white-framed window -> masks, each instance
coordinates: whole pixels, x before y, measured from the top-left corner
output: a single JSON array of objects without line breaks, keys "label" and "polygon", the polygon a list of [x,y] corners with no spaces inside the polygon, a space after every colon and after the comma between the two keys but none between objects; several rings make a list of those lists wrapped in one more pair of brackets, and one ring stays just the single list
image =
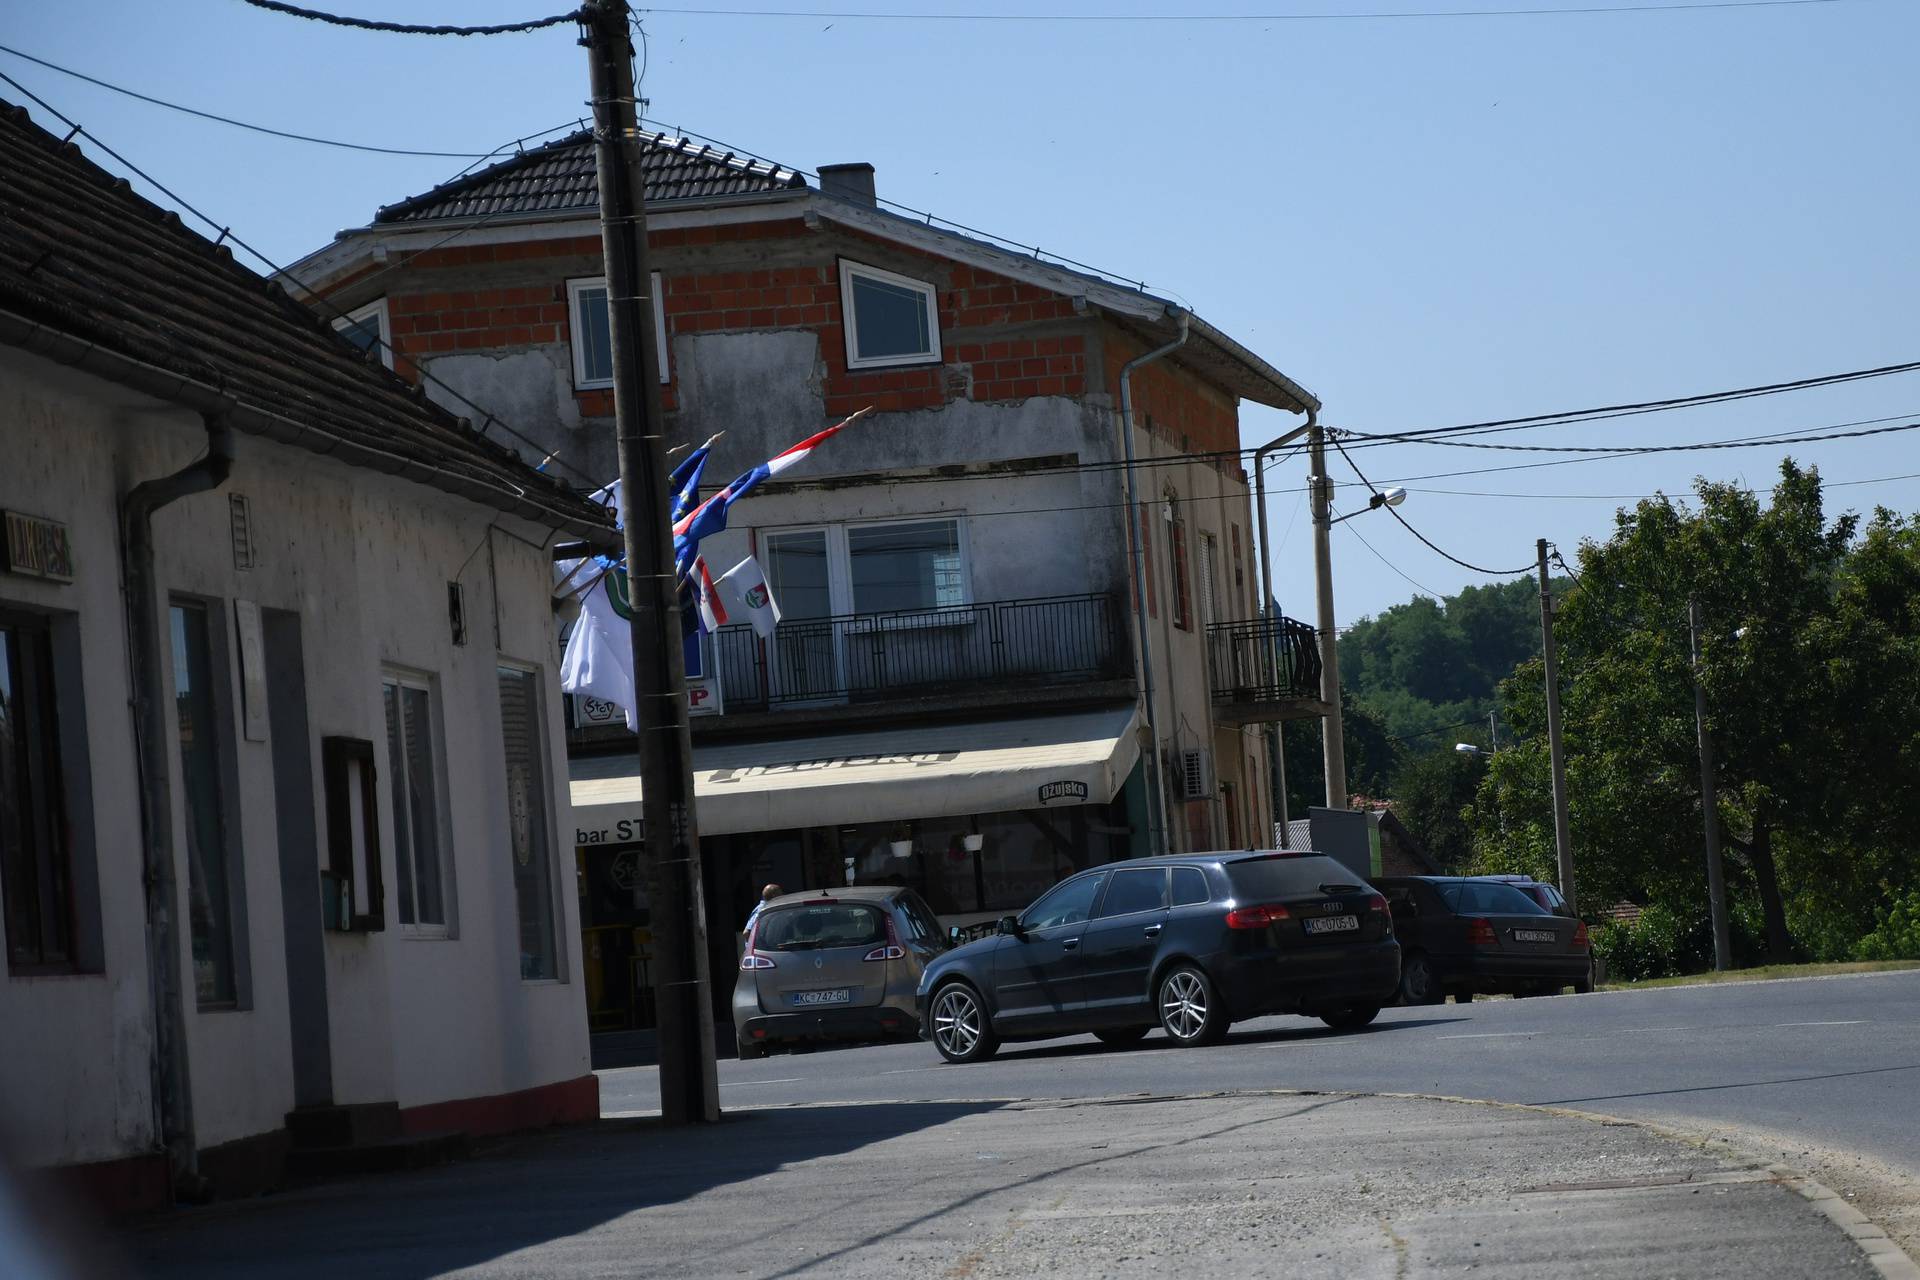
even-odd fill
[{"label": "white-framed window", "polygon": [[936,290],[930,283],[841,258],[838,263],[849,369],[929,363],[939,360],[941,351]]},{"label": "white-framed window", "polygon": [[389,368],[394,367],[390,339],[391,332],[386,298],[381,297],[332,322],[334,331],[362,352],[377,351],[380,361]]},{"label": "white-framed window", "polygon": [[[567,282],[574,381],[576,390],[610,388],[613,383],[613,358],[607,283],[604,277],[571,279]],[[658,381],[663,384],[670,382],[662,274],[655,272],[650,275]]]},{"label": "white-framed window", "polygon": [[971,602],[964,521],[951,515],[766,531],[762,536],[769,582],[784,618],[803,619],[843,615],[929,611]]},{"label": "white-framed window", "polygon": [[445,801],[443,739],[433,681],[428,677],[389,669],[382,672],[382,695],[387,741],[387,788],[394,835],[398,920],[402,927],[423,936],[450,937],[452,923],[449,814]]}]

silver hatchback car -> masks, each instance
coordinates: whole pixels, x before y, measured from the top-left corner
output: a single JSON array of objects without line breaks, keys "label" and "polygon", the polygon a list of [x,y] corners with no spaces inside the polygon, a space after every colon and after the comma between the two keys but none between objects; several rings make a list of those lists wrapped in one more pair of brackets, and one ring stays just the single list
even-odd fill
[{"label": "silver hatchback car", "polygon": [[917,986],[928,961],[950,947],[936,917],[922,898],[909,887],[848,887],[776,897],[761,909],[745,939],[734,997],[734,1022],[741,1058],[761,1058],[771,1044],[811,1040],[913,1037],[918,1035]]}]

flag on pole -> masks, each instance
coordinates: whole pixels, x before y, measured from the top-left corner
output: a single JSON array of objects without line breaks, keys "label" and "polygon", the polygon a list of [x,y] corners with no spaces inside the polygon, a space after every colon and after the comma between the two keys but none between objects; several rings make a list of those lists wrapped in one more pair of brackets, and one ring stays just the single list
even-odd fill
[{"label": "flag on pole", "polygon": [[756,558],[750,555],[725,573],[717,582],[723,596],[729,596],[737,603],[739,610],[762,639],[772,639],[781,616],[776,602],[773,598],[765,574]]},{"label": "flag on pole", "polygon": [[709,634],[715,632],[730,622],[731,618],[715,581],[711,575],[704,557],[696,556],[693,567],[692,586],[701,628]]},{"label": "flag on pole", "polygon": [[684,580],[691,572],[701,539],[726,529],[730,507],[768,478],[778,475],[806,459],[813,450],[869,411],[862,409],[835,425],[813,435],[744,473],[719,492],[676,520],[673,527],[677,573]]},{"label": "flag on pole", "polygon": [[634,692],[634,679],[625,571],[610,570],[583,593],[580,615],[568,637],[560,669],[560,683],[564,692],[604,700],[624,709],[629,730],[638,731]]}]

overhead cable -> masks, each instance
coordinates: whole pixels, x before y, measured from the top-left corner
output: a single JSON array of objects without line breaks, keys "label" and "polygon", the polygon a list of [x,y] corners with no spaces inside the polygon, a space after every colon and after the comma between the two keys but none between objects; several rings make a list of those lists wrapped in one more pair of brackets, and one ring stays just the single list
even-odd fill
[{"label": "overhead cable", "polygon": [[273,0],[243,0],[247,4],[262,9],[337,26],[385,33],[436,36],[486,36],[524,33],[581,21],[585,12],[581,10],[518,22],[478,26],[466,26],[410,24],[360,18],[303,8]]},{"label": "overhead cable", "polygon": [[[1502,577],[1515,576],[1532,572],[1536,566],[1531,564],[1510,570],[1496,570],[1473,564],[1449,553],[1415,529],[1392,505],[1383,500],[1381,506],[1421,542],[1431,550],[1457,565],[1485,575]],[[1377,497],[1384,499],[1384,495],[1359,469],[1336,436],[1329,433],[1329,438],[1363,484]]]},{"label": "overhead cable", "polygon": [[1013,13],[748,9],[698,9],[679,7],[648,7],[641,12],[675,16],[955,22],[1082,23],[1218,23],[1373,21],[1385,20],[1573,16],[1674,13],[1700,11],[1809,7],[1851,2],[1847,0],[1680,0],[1674,3],[1609,4],[1559,8],[1483,8],[1444,10],[1385,10],[1349,12],[1181,13],[1071,13],[1059,12]]}]

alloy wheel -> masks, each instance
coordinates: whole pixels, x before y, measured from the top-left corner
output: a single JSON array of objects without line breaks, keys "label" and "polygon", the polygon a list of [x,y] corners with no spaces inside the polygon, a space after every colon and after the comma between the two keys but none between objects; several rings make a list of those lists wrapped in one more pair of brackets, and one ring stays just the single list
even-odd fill
[{"label": "alloy wheel", "polygon": [[1201,1034],[1207,1023],[1208,1013],[1207,993],[1198,975],[1189,970],[1180,970],[1169,976],[1162,987],[1161,1002],[1163,1021],[1169,1032],[1182,1041],[1192,1040]]},{"label": "alloy wheel", "polygon": [[953,985],[943,990],[935,1001],[932,1012],[933,1034],[939,1047],[955,1058],[964,1058],[974,1051],[981,1038],[981,1010],[976,1000],[964,987]]}]

